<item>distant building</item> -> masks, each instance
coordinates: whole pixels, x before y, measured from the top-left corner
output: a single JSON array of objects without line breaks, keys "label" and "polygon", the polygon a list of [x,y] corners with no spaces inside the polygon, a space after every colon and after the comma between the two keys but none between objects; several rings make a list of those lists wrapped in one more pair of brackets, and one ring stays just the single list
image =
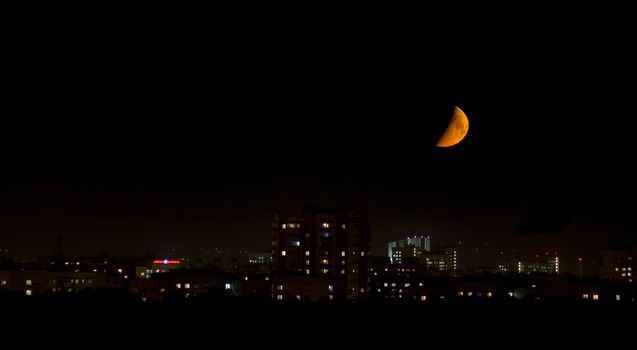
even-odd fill
[{"label": "distant building", "polygon": [[635,256],[635,251],[626,249],[627,250],[605,250],[601,252],[601,256],[600,277],[603,279],[619,282],[624,282],[633,283],[634,279],[633,273],[634,273],[636,257]]},{"label": "distant building", "polygon": [[49,291],[56,293],[76,293],[86,289],[109,288],[122,288],[126,287],[125,279],[122,275],[100,272],[80,272],[50,271],[35,270],[31,271],[0,271],[0,286],[10,292],[14,292],[23,293],[28,296],[40,294]]},{"label": "distant building", "polygon": [[171,270],[180,269],[182,266],[182,261],[175,259],[156,259],[152,261],[151,267],[152,273],[165,273]]},{"label": "distant building", "polygon": [[517,272],[521,274],[559,274],[559,257],[557,252],[551,253],[547,251],[544,255],[536,254],[531,258],[526,259],[518,261]]},{"label": "distant building", "polygon": [[389,257],[373,257],[370,268],[371,286],[371,291],[370,298],[374,300],[393,299],[410,299],[409,289],[410,285],[415,285],[422,281],[426,276],[426,268],[416,260],[412,259],[405,259],[401,264],[395,263],[391,263]]},{"label": "distant building", "polygon": [[140,296],[144,301],[153,300],[162,300],[169,295],[174,296],[178,295],[186,298],[207,295],[217,296],[266,297],[271,294],[271,282],[269,276],[262,274],[233,274],[211,270],[189,269],[174,269],[165,273],[153,274],[150,279],[136,279],[130,280],[129,287],[132,294]]},{"label": "distant building", "polygon": [[429,252],[423,253],[420,257],[420,263],[426,266],[427,271],[429,274],[434,273],[448,273],[457,270],[457,250],[453,247],[445,247],[443,248],[436,248],[433,252]]},{"label": "distant building", "polygon": [[331,282],[331,278],[327,276],[315,275],[280,275],[273,278],[272,289],[272,293],[271,297],[276,300],[296,300],[317,302],[322,299],[327,300],[333,300],[336,289]]},{"label": "distant building", "polygon": [[325,209],[309,208],[279,211],[276,215],[273,225],[272,256],[272,270],[273,280],[276,276],[291,275],[321,276],[328,277],[335,298],[346,298],[350,300],[367,299],[369,293],[368,270],[368,257],[370,250],[370,234],[367,214],[359,211],[347,209]]},{"label": "distant building", "polygon": [[249,252],[248,255],[248,263],[251,264],[260,265],[271,264],[272,260],[272,254],[271,250],[266,252]]},{"label": "distant building", "polygon": [[430,251],[430,236],[416,235],[415,236],[406,238],[401,240],[393,241],[388,243],[388,255],[392,263],[396,263],[401,264],[404,256],[405,257],[419,258],[422,253]]}]

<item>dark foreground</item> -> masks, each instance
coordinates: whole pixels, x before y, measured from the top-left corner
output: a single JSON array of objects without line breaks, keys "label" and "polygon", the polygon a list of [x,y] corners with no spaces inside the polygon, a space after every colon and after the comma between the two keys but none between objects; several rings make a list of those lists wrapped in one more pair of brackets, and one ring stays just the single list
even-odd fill
[{"label": "dark foreground", "polygon": [[205,342],[209,344],[230,341],[232,349],[248,346],[271,348],[271,344],[278,344],[283,348],[316,345],[334,346],[333,342],[343,340],[356,341],[359,346],[372,347],[386,341],[393,348],[399,344],[420,346],[424,344],[475,345],[479,344],[499,348],[527,344],[542,344],[559,342],[568,345],[585,344],[593,339],[604,341],[607,345],[622,341],[623,337],[632,334],[637,310],[634,303],[576,303],[563,301],[527,302],[501,301],[479,302],[475,301],[413,304],[399,303],[323,303],[273,302],[269,300],[229,298],[169,301],[159,303],[143,302],[124,294],[83,298],[75,296],[43,298],[0,298],[1,318],[3,334],[39,334],[47,337],[31,339],[37,342],[47,338],[72,335],[73,339],[85,338],[109,344],[117,344],[119,340],[147,346],[167,345],[163,342]]}]

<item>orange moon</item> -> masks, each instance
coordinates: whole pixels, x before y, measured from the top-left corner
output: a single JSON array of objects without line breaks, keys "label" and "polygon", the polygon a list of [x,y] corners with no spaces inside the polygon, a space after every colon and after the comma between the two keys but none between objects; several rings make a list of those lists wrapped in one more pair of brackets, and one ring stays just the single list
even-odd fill
[{"label": "orange moon", "polygon": [[452,117],[445,132],[440,138],[436,144],[436,146],[441,147],[449,147],[453,146],[457,144],[463,140],[467,134],[469,129],[469,123],[468,119],[466,115],[461,109],[456,106]]}]

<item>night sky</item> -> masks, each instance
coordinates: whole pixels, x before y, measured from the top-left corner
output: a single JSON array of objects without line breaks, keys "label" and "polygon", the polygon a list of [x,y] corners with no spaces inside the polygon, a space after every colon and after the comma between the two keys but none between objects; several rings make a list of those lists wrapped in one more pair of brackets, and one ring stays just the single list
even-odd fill
[{"label": "night sky", "polygon": [[[431,234],[432,244],[463,243],[464,255],[459,257],[460,267],[492,263],[516,249],[522,256],[536,251],[559,250],[569,273],[576,255],[596,260],[599,250],[635,241],[633,219],[635,193],[632,146],[632,124],[636,59],[625,42],[628,30],[623,23],[599,28],[574,18],[564,29],[539,32],[511,23],[470,31],[446,32],[444,39],[418,26],[384,31],[356,27],[346,31],[314,29],[302,32],[283,26],[268,31],[246,26],[191,25],[186,28],[162,30],[149,26],[91,28],[60,25],[59,30],[16,28],[7,63],[0,145],[0,246],[21,258],[53,253],[57,236],[63,236],[66,253],[92,255],[105,248],[115,254],[140,255],[149,250],[162,255],[179,246],[182,255],[196,255],[204,248],[266,249],[270,246],[272,218],[276,210],[310,204],[333,207],[345,204],[370,211],[373,254],[385,254],[386,242],[414,233]],[[460,145],[444,149],[435,147],[456,105],[463,109],[471,122],[468,136]]]}]

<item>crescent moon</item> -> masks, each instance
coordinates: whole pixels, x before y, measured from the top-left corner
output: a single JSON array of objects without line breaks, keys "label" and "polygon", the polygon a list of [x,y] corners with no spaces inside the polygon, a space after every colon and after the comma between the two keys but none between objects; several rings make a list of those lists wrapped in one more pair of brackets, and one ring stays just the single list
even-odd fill
[{"label": "crescent moon", "polygon": [[463,140],[467,134],[469,129],[469,123],[468,119],[466,115],[460,108],[456,106],[452,117],[449,123],[445,132],[440,138],[436,144],[436,146],[441,147],[449,147],[453,146],[457,144]]}]

